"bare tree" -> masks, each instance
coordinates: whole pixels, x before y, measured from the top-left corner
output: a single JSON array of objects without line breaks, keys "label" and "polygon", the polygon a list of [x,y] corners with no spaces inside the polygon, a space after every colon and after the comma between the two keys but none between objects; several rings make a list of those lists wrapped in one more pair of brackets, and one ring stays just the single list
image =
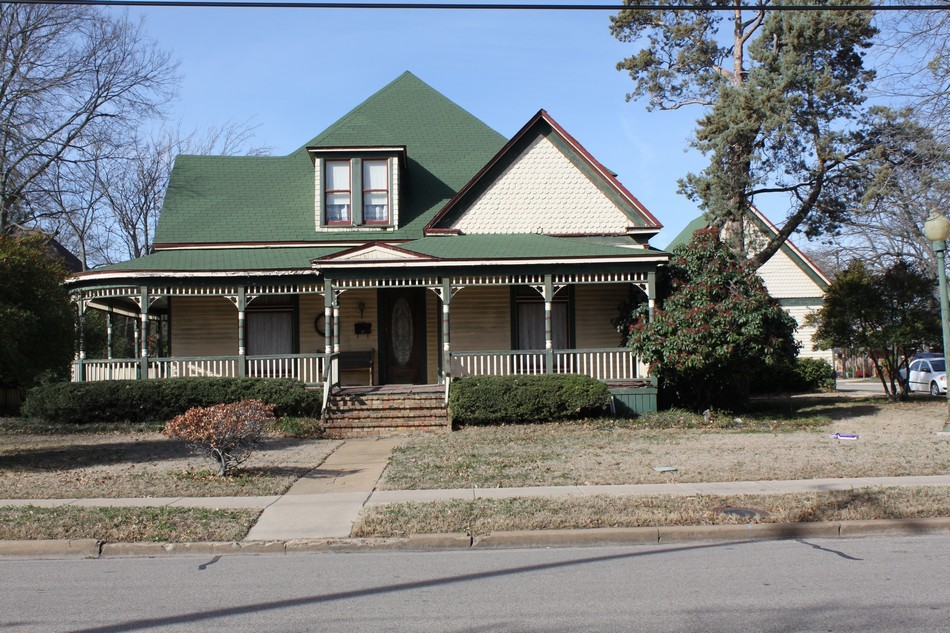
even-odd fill
[{"label": "bare tree", "polygon": [[867,184],[858,203],[831,240],[826,240],[827,250],[839,258],[860,260],[871,270],[884,271],[904,260],[936,281],[937,261],[931,245],[922,232],[924,223],[930,211],[950,209],[950,145],[940,140],[936,131],[916,121],[909,112],[883,111],[893,124],[887,127],[889,133],[879,137],[877,145],[861,163],[865,172],[860,181]]},{"label": "bare tree", "polygon": [[[879,45],[882,66],[876,88],[884,95],[898,99],[914,108],[918,119],[929,126],[942,141],[950,142],[950,0],[940,0],[947,5],[947,9],[940,11],[887,12],[878,16],[883,36]],[[920,0],[899,0],[905,4],[912,6]]]},{"label": "bare tree", "polygon": [[185,135],[175,129],[165,129],[151,137],[135,137],[124,151],[122,158],[106,160],[100,169],[98,185],[103,192],[111,227],[113,246],[110,254],[112,260],[142,257],[151,251],[155,231],[174,161],[178,154],[259,155],[267,153],[268,148],[250,145],[256,127],[247,122],[242,123],[228,122],[201,135],[195,132]]},{"label": "bare tree", "polygon": [[94,160],[91,148],[116,147],[144,119],[155,116],[172,95],[176,84],[175,66],[167,54],[145,39],[140,24],[110,16],[92,7],[27,4],[0,4],[0,234],[14,222],[35,221],[51,213],[44,194],[52,189],[49,179],[54,166]]}]

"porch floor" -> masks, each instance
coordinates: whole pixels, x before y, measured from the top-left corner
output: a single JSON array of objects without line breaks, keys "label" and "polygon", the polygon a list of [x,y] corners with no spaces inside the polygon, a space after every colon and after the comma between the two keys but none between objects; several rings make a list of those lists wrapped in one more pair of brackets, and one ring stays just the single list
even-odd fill
[{"label": "porch floor", "polygon": [[425,394],[444,393],[445,385],[435,384],[390,384],[388,385],[354,385],[342,386],[333,391],[333,395],[348,396],[382,395]]}]

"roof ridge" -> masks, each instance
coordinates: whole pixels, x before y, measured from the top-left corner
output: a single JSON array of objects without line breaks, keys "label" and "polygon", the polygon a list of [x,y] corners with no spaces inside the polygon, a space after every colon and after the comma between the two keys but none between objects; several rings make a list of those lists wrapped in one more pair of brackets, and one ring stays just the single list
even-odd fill
[{"label": "roof ridge", "polygon": [[376,91],[342,116],[324,129],[302,146],[293,152],[307,151],[308,147],[315,145],[317,140],[324,136],[329,132],[355,117],[372,102],[378,98],[383,94],[394,88],[394,86],[408,79],[413,79],[434,91],[432,87],[411,72],[406,70],[397,77]]}]

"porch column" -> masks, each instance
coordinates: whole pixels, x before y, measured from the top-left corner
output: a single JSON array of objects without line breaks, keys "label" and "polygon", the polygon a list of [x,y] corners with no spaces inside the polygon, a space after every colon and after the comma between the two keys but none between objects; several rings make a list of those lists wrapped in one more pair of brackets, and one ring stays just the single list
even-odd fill
[{"label": "porch column", "polygon": [[[107,359],[111,360],[113,357],[113,314],[111,309],[106,313],[107,323]],[[110,362],[108,365],[108,377],[111,381],[113,377],[113,367]]]},{"label": "porch column", "polygon": [[238,318],[238,377],[246,377],[247,373],[247,360],[245,335],[246,329],[246,287],[242,286],[238,288],[237,300]]},{"label": "porch column", "polygon": [[113,314],[111,308],[107,314],[107,359],[113,359]]},{"label": "porch column", "polygon": [[652,271],[648,273],[648,281],[647,285],[648,289],[648,320],[652,322],[655,308],[656,286],[656,273]]},{"label": "porch column", "polygon": [[340,341],[341,337],[340,326],[340,314],[339,295],[334,294],[332,308],[333,346],[333,352],[338,354],[340,351]]},{"label": "porch column", "polygon": [[448,384],[451,379],[450,327],[450,312],[451,290],[451,284],[449,279],[442,279],[442,365],[443,383]]},{"label": "porch column", "polygon": [[324,313],[324,335],[325,343],[324,350],[327,357],[333,352],[333,311],[332,307],[335,302],[335,297],[331,280],[325,278],[324,285],[324,302],[325,306]]},{"label": "porch column", "polygon": [[548,274],[544,276],[544,292],[543,292],[545,316],[545,371],[549,374],[554,373],[553,331],[553,282],[552,275]]},{"label": "porch column", "polygon": [[141,347],[140,352],[141,357],[140,362],[140,379],[148,379],[148,323],[149,293],[147,285],[140,288],[140,331],[141,333],[139,338]]},{"label": "porch column", "polygon": [[75,380],[78,382],[84,382],[84,362],[85,358],[84,339],[84,303],[81,298],[77,303],[77,340],[76,373]]}]

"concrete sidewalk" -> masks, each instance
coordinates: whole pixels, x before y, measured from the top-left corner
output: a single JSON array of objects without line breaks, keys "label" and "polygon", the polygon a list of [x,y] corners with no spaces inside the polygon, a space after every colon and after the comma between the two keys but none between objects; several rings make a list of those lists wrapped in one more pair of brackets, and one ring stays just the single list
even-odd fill
[{"label": "concrete sidewalk", "polygon": [[260,508],[264,510],[255,526],[250,531],[244,541],[289,541],[297,539],[345,538],[350,535],[353,523],[363,506],[414,501],[421,502],[454,499],[612,495],[715,495],[799,493],[883,487],[950,486],[950,475],[898,477],[876,477],[774,481],[720,482],[580,486],[376,491],[375,486],[387,464],[391,450],[401,442],[402,438],[348,439],[318,467],[300,479],[282,496],[259,497],[157,498],[111,499],[0,500],[0,505],[53,507],[66,505],[127,507],[158,506],[224,508]]}]

